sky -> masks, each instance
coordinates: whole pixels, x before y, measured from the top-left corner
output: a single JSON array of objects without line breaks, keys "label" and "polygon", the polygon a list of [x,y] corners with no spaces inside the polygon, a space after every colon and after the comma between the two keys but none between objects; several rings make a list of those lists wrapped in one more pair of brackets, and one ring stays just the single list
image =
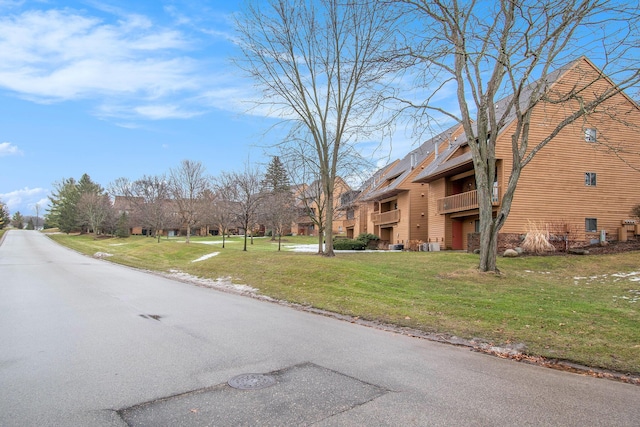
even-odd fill
[{"label": "sky", "polygon": [[235,45],[232,15],[242,7],[242,0],[164,0],[142,1],[118,0],[0,0],[0,200],[8,206],[11,216],[18,210],[24,215],[36,215],[36,203],[40,214],[45,212],[54,183],[70,177],[78,179],[85,173],[104,187],[121,176],[134,180],[143,176],[166,173],[185,159],[201,161],[211,176],[224,171],[242,170],[245,164],[267,164],[272,153],[268,148],[283,136],[270,130],[276,121],[252,111],[250,100],[258,93],[254,86],[229,59],[238,53]]}]

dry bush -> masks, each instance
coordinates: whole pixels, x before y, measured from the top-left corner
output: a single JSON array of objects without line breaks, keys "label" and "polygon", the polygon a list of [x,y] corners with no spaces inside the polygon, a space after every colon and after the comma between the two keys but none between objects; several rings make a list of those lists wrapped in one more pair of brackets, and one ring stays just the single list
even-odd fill
[{"label": "dry bush", "polygon": [[523,250],[530,253],[539,254],[547,252],[555,251],[555,247],[551,244],[549,239],[550,237],[548,227],[542,223],[542,225],[529,221],[527,228],[527,233],[521,246]]}]

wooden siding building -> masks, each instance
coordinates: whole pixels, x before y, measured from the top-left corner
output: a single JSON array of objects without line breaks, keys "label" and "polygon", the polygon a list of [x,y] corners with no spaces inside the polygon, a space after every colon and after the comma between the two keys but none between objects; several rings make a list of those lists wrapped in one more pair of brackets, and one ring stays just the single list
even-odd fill
[{"label": "wooden siding building", "polygon": [[[500,233],[525,234],[530,224],[547,229],[550,233],[575,242],[588,243],[597,240],[604,229],[609,239],[617,241],[619,233],[625,233],[623,222],[628,219],[631,208],[640,202],[640,140],[637,136],[640,124],[640,108],[622,92],[605,102],[600,110],[562,129],[533,159],[522,171],[513,200],[510,214]],[[443,241],[446,248],[466,249],[468,234],[478,230],[478,209],[472,160],[467,142],[464,137],[458,144],[454,144],[439,163],[432,163],[415,181],[429,184],[430,200],[429,213],[429,239]],[[591,83],[590,91],[600,93],[613,87],[612,81],[601,77],[601,73],[587,58],[581,58],[549,76],[547,90],[562,94]],[[550,131],[579,107],[576,101],[556,104],[541,101],[532,111],[529,138],[530,149],[548,136]],[[494,184],[494,206],[499,206],[510,175],[512,166],[511,137],[515,123],[514,119],[501,130],[496,143],[497,175]]]}]

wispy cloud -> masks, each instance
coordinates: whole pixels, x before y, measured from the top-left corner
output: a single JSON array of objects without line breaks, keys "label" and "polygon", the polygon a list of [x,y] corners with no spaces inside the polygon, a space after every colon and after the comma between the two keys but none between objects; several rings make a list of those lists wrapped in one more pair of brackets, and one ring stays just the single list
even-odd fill
[{"label": "wispy cloud", "polygon": [[21,150],[15,145],[8,142],[3,142],[1,143],[0,144],[0,157],[14,155],[19,155],[23,154]]},{"label": "wispy cloud", "polygon": [[[25,188],[6,193],[0,193],[0,198],[8,207],[11,212],[13,212],[25,206],[33,207],[35,210],[35,203],[39,204],[40,208],[40,212],[43,212],[49,202],[46,197],[48,194],[48,190],[41,188],[31,188],[25,187]],[[21,212],[25,214],[29,212]]]},{"label": "wispy cloud", "polygon": [[[125,14],[121,11],[105,11],[113,14],[111,21],[70,9],[52,9],[48,10],[29,10],[0,17],[0,86],[23,98],[40,103],[49,103],[76,100],[93,100],[96,104],[92,110],[105,117],[117,117],[134,114],[136,119],[190,118],[212,108],[211,103],[192,104],[199,94],[227,91],[229,86],[218,81],[209,60],[197,56],[203,54],[197,41],[175,27],[160,26],[147,17],[135,14]],[[185,24],[188,18],[182,17],[178,23]],[[226,104],[227,109],[235,106]]]}]

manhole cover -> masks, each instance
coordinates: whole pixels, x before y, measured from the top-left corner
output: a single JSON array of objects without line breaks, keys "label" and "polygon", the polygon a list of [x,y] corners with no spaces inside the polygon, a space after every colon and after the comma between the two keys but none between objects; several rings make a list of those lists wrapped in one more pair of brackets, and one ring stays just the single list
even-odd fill
[{"label": "manhole cover", "polygon": [[254,390],[269,387],[276,384],[276,380],[273,376],[261,374],[244,374],[233,377],[229,380],[227,384],[232,387],[237,389],[246,390]]}]

